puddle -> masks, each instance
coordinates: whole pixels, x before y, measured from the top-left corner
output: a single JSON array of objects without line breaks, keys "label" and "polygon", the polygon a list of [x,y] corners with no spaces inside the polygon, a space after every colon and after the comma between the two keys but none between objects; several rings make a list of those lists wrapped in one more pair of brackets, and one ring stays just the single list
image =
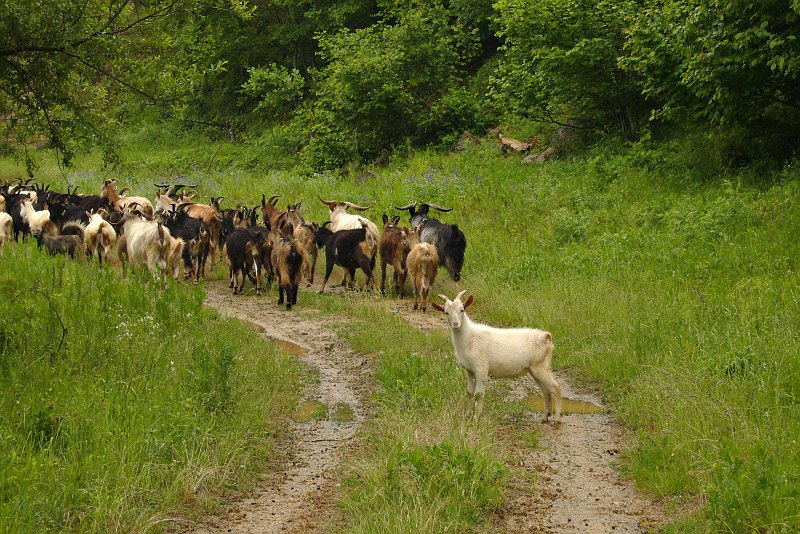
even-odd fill
[{"label": "puddle", "polygon": [[[280,339],[274,338],[267,335],[267,339],[278,345],[283,352],[297,356],[303,356],[308,352],[306,348],[294,343]],[[265,334],[266,330],[264,327],[257,323],[244,320],[242,322],[260,334]]]},{"label": "puddle", "polygon": [[280,349],[284,352],[297,356],[301,356],[305,355],[309,351],[304,347],[299,345],[291,342],[266,336],[270,341],[278,345]]},{"label": "puddle", "polygon": [[353,408],[349,405],[345,403],[337,403],[330,409],[330,419],[335,422],[347,422],[355,420],[355,414]]},{"label": "puddle", "polygon": [[267,331],[264,327],[257,323],[249,321],[243,320],[242,321],[243,323],[252,329],[259,333],[264,333]]},{"label": "puddle", "polygon": [[[593,403],[586,401],[575,400],[567,398],[562,398],[562,410],[564,414],[588,414],[601,413],[603,409],[599,406]],[[521,402],[529,409],[541,412],[544,410],[544,399],[540,394],[533,392],[529,392],[528,396]]]},{"label": "puddle", "polygon": [[299,422],[304,423],[314,421],[324,420],[327,416],[327,404],[313,400],[308,400],[306,401],[301,401],[298,405],[295,414],[294,419]]},{"label": "puddle", "polygon": [[294,420],[301,423],[305,423],[313,421],[319,421],[327,419],[337,423],[349,422],[355,420],[355,414],[353,408],[345,403],[337,403],[330,408],[325,403],[314,400],[306,400],[299,403],[295,412]]}]

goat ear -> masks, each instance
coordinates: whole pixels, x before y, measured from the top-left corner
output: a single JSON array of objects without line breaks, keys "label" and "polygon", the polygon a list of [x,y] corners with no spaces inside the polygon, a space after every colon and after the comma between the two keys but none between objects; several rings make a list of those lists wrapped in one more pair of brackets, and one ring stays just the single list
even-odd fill
[{"label": "goat ear", "polygon": [[384,213],[383,215],[382,213],[382,221],[385,226],[389,220],[388,216]]},{"label": "goat ear", "polygon": [[438,311],[443,312],[444,312],[444,308],[436,302],[432,301],[431,302],[432,307]]},{"label": "goat ear", "polygon": [[470,295],[467,299],[463,306],[464,308],[465,309],[471,305],[473,303],[474,297],[473,295]]}]

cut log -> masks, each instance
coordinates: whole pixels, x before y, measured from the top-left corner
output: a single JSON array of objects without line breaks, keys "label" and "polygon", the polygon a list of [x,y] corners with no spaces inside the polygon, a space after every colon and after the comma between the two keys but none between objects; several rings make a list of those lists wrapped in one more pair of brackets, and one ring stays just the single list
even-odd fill
[{"label": "cut log", "polygon": [[538,143],[538,136],[532,137],[530,141],[527,142],[518,140],[505,136],[501,133],[498,134],[501,145],[501,153],[506,154],[510,151],[518,153],[525,152]]}]

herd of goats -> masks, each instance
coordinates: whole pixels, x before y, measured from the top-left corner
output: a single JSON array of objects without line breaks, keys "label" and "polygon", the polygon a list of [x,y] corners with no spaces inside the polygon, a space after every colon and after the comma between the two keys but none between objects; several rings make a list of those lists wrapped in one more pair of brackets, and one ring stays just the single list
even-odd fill
[{"label": "herd of goats", "polygon": [[[166,280],[170,274],[178,281],[185,277],[197,282],[204,277],[206,262],[220,254],[227,262],[233,294],[241,294],[247,277],[253,282],[257,294],[277,280],[279,295],[278,304],[296,305],[298,289],[303,277],[312,285],[319,247],[326,250],[326,267],[322,293],[336,264],[346,272],[342,284],[354,285],[357,268],[363,270],[368,287],[375,288],[374,269],[379,252],[382,272],[381,293],[385,293],[386,265],[394,267],[394,290],[402,298],[406,279],[410,273],[414,292],[414,309],[427,310],[428,296],[440,265],[444,265],[454,281],[459,282],[467,240],[457,225],[446,224],[428,216],[430,210],[451,211],[435,204],[414,202],[396,209],[410,213],[410,226],[398,226],[401,217],[382,215],[383,230],[380,234],[374,222],[347,209],[361,212],[373,207],[319,198],[329,209],[329,220],[321,225],[303,219],[299,202],[282,210],[277,207],[278,196],[262,197],[260,208],[221,209],[222,197],[211,197],[210,204],[195,203],[193,194],[182,193],[183,185],[158,184],[154,203],[145,197],[125,196],[125,190],[117,191],[116,180],[105,180],[99,195],[78,194],[76,187],[62,193],[28,182],[0,185],[0,251],[5,243],[30,234],[51,254],[68,254],[74,258],[88,254],[107,264],[114,253],[124,268],[126,262],[144,268]],[[480,416],[489,377],[507,378],[530,375],[542,390],[545,403],[544,423],[554,407],[556,425],[561,419],[561,390],[551,371],[553,344],[550,332],[528,328],[502,329],[471,321],[465,311],[474,301],[473,295],[462,302],[463,290],[452,300],[441,294],[444,306],[431,301],[433,307],[447,315],[457,363],[465,370],[473,414]]]},{"label": "herd of goats", "polygon": [[406,278],[410,273],[414,290],[415,307],[426,311],[429,292],[440,264],[444,265],[454,280],[459,281],[466,245],[465,235],[456,225],[445,224],[428,216],[430,209],[446,212],[451,210],[429,203],[412,203],[395,209],[409,212],[410,227],[398,227],[400,216],[383,217],[383,230],[380,234],[376,223],[348,209],[360,212],[373,207],[319,198],[330,210],[330,219],[321,225],[305,220],[300,212],[300,204],[289,204],[285,210],[277,208],[278,196],[262,197],[260,208],[221,209],[222,197],[211,197],[209,205],[193,201],[196,193],[186,193],[184,184],[158,184],[154,202],[145,197],[126,195],[127,189],[117,190],[116,180],[105,180],[99,195],[81,194],[70,186],[65,194],[39,184],[20,181],[0,185],[0,244],[31,234],[50,254],[95,255],[101,264],[116,256],[124,269],[126,262],[159,275],[165,280],[170,274],[178,281],[185,277],[196,283],[204,277],[207,261],[220,255],[229,266],[230,286],[235,294],[241,294],[246,278],[251,279],[257,294],[277,281],[280,304],[286,303],[288,309],[295,303],[302,278],[312,285],[319,248],[326,249],[326,269],[322,292],[336,264],[346,271],[342,284],[353,285],[357,268],[364,272],[367,286],[373,288],[376,259],[380,253],[382,275],[381,292],[385,294],[386,266],[393,265],[395,292],[403,298]]}]

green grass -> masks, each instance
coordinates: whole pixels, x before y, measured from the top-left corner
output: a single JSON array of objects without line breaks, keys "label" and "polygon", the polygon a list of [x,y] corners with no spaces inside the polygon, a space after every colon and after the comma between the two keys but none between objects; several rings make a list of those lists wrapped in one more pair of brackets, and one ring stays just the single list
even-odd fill
[{"label": "green grass", "polygon": [[0,479],[0,523],[3,531],[19,532],[72,530],[84,532],[141,531],[167,523],[170,518],[213,509],[224,494],[252,483],[264,465],[276,457],[275,449],[295,401],[299,371],[294,360],[261,341],[249,328],[202,307],[202,288],[169,286],[162,290],[148,275],[134,273],[123,279],[117,270],[99,269],[95,263],[75,263],[62,257],[48,258],[29,243],[3,250],[0,286],[4,299],[0,311]]},{"label": "green grass", "polygon": [[[521,165],[516,158],[502,159],[487,143],[467,153],[447,155],[421,151],[371,175],[307,175],[272,165],[246,146],[222,145],[209,172],[205,170],[218,145],[196,143],[186,150],[182,139],[159,141],[146,157],[140,146],[132,150],[124,180],[143,185],[136,193],[151,194],[150,179],[178,176],[201,185],[201,196],[225,195],[227,205],[258,203],[261,193],[282,195],[281,203],[301,201],[308,218],[321,222],[328,215],[315,196],[377,204],[367,213],[374,221],[400,203],[427,200],[456,208],[441,219],[460,223],[469,241],[461,284],[456,287],[442,270],[433,293],[455,294],[460,287],[475,293],[474,317],[496,325],[530,325],[552,330],[556,343],[555,365],[600,391],[616,415],[639,439],[625,457],[623,469],[644,490],[673,503],[671,531],[790,532],[800,529],[800,357],[797,340],[800,318],[800,163],[794,161],[779,170],[762,165],[736,170],[725,169],[695,146],[704,140],[688,138],[678,143],[629,147],[601,145],[581,155],[541,165]],[[470,530],[499,502],[489,488],[502,488],[505,475],[503,449],[492,438],[507,409],[492,389],[484,423],[473,433],[466,433],[452,416],[463,399],[463,379],[455,367],[446,335],[413,332],[391,317],[391,301],[301,293],[300,303],[330,313],[345,313],[365,326],[358,332],[347,330],[356,349],[379,354],[377,416],[365,431],[365,445],[341,494],[347,530]],[[87,159],[67,177],[87,191],[100,189],[94,161]],[[54,169],[42,163],[42,177],[58,182]],[[459,466],[472,465],[469,479],[458,479]],[[520,428],[520,440],[535,444],[537,437]],[[451,492],[442,492],[436,479],[450,480]],[[17,173],[4,162],[0,176]],[[188,159],[171,162],[184,149]],[[462,495],[470,496],[458,506],[452,503]],[[423,511],[425,499],[437,505]]]}]

